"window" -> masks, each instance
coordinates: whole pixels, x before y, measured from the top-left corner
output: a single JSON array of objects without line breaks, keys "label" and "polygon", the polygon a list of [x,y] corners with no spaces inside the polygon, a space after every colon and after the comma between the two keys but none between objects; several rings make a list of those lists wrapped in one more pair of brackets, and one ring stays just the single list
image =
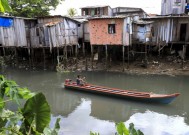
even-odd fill
[{"label": "window", "polygon": [[116,33],[115,28],[115,24],[108,24],[108,32],[109,34],[113,34]]}]

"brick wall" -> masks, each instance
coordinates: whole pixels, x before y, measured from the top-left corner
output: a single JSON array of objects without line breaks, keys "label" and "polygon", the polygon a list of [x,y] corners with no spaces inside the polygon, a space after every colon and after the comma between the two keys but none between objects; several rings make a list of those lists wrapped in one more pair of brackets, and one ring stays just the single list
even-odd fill
[{"label": "brick wall", "polygon": [[[90,36],[90,40],[92,45],[122,45],[123,31],[123,19],[117,18],[115,19],[102,19],[90,20],[89,22]],[[113,34],[109,34],[108,31],[108,24],[115,24],[115,33]]]}]

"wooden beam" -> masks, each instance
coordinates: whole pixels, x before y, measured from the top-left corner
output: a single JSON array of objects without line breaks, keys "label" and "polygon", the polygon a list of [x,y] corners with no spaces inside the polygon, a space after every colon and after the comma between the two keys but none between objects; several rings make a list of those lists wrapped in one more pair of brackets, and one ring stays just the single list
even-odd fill
[{"label": "wooden beam", "polygon": [[125,70],[125,46],[123,44],[122,48],[123,56],[123,73]]},{"label": "wooden beam", "polygon": [[106,57],[106,71],[108,68],[108,49],[107,45],[105,45]]},{"label": "wooden beam", "polygon": [[91,45],[91,67],[93,70],[93,45]]}]

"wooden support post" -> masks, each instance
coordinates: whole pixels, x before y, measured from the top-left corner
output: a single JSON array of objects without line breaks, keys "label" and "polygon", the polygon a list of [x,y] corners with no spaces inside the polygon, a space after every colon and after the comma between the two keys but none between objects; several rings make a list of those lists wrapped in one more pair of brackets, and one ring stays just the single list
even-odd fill
[{"label": "wooden support post", "polygon": [[184,69],[184,64],[186,52],[186,45],[183,45],[183,54],[182,65],[182,69]]},{"label": "wooden support post", "polygon": [[160,42],[158,44],[158,49],[159,47],[158,51],[160,57]]},{"label": "wooden support post", "polygon": [[18,64],[18,58],[17,49],[16,46],[14,52],[15,50],[15,64],[14,67],[16,65],[17,68]]},{"label": "wooden support post", "polygon": [[83,56],[85,59],[85,69],[87,72],[88,68],[88,60],[86,56],[85,47],[85,43],[83,41]]},{"label": "wooden support post", "polygon": [[83,41],[83,48],[82,46],[83,52],[83,57],[85,57],[85,43]]},{"label": "wooden support post", "polygon": [[65,65],[64,66],[67,70],[67,64],[68,66],[67,61],[68,61],[67,58],[67,45],[66,43],[65,50]]},{"label": "wooden support post", "polygon": [[85,67],[86,72],[88,69],[88,58],[86,56]]},{"label": "wooden support post", "polygon": [[34,68],[34,49],[32,47],[31,52],[31,60],[32,68]]},{"label": "wooden support post", "polygon": [[129,45],[127,46],[127,50],[128,60],[127,69],[129,69],[129,60],[130,62],[129,57]]},{"label": "wooden support post", "polygon": [[5,49],[3,46],[3,56],[6,56]]},{"label": "wooden support post", "polygon": [[145,68],[147,68],[147,43],[145,43],[145,62],[144,65],[145,63]]},{"label": "wooden support post", "polygon": [[78,61],[78,45],[76,45],[76,50],[75,51],[76,55],[75,53],[76,57],[76,70],[78,67],[78,63],[77,65]]},{"label": "wooden support post", "polygon": [[91,45],[91,67],[93,70],[93,45]]},{"label": "wooden support post", "polygon": [[123,44],[122,48],[123,54],[123,73],[125,70],[125,46]]},{"label": "wooden support post", "polygon": [[107,45],[105,45],[106,57],[106,63],[105,61],[106,65],[106,71],[108,68],[108,52]]},{"label": "wooden support post", "polygon": [[56,48],[57,53],[56,58],[57,64],[55,65],[59,67],[60,66],[60,62],[59,51],[59,47]]},{"label": "wooden support post", "polygon": [[57,47],[57,56],[59,56],[59,47]]},{"label": "wooden support post", "polygon": [[66,56],[65,54],[66,60],[67,62],[67,43],[65,49],[66,49],[65,52]]},{"label": "wooden support post", "polygon": [[43,48],[43,52],[44,60],[44,70],[46,70],[46,62],[45,59],[46,61],[45,49],[46,48]]},{"label": "wooden support post", "polygon": [[28,52],[29,64],[29,68],[31,71],[31,48],[27,47]]}]

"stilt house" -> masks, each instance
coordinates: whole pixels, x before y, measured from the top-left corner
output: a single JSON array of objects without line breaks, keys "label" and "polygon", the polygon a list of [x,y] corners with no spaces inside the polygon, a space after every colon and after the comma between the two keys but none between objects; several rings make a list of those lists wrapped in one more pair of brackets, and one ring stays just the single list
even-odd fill
[{"label": "stilt house", "polygon": [[14,17],[0,16],[0,45],[3,47],[29,47],[30,45],[30,28],[36,25],[36,19],[23,18],[19,17]]},{"label": "stilt house", "polygon": [[38,17],[38,26],[35,27],[31,29],[31,46],[34,47],[51,47],[49,48],[56,47],[60,47],[72,45],[77,45],[78,43],[78,22],[70,18],[62,16],[46,16],[44,17]]}]

